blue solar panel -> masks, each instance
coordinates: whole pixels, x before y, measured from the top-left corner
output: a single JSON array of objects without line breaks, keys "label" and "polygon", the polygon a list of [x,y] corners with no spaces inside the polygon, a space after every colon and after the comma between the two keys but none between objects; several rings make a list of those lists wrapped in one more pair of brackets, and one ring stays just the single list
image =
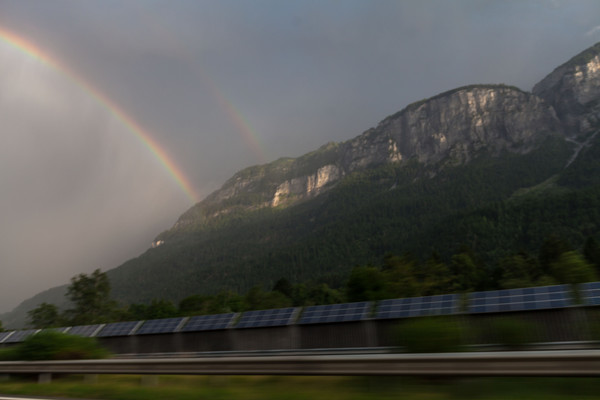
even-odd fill
[{"label": "blue solar panel", "polygon": [[468,312],[473,313],[481,313],[534,310],[568,307],[574,305],[571,295],[570,290],[568,285],[556,285],[554,286],[549,286],[518,289],[510,289],[471,293],[469,296],[469,303]]},{"label": "blue solar panel", "polygon": [[260,327],[283,326],[291,324],[297,312],[297,309],[293,307],[287,308],[256,311],[250,311],[243,313],[235,328],[251,328]]},{"label": "blue solar panel", "polygon": [[339,322],[359,321],[366,319],[369,315],[370,310],[372,306],[372,302],[355,302],[357,303],[334,304],[330,305],[310,306],[305,308],[299,321],[299,324],[332,323]]},{"label": "blue solar panel", "polygon": [[600,305],[600,282],[591,282],[587,283],[580,284],[579,288],[582,300],[584,305],[591,306]]},{"label": "blue solar panel", "polygon": [[185,317],[179,317],[175,318],[171,318],[152,320],[145,321],[136,333],[137,334],[150,334],[171,333],[176,332],[179,327],[183,321]]},{"label": "blue solar panel", "polygon": [[134,330],[142,321],[130,321],[128,322],[122,322],[112,323],[105,325],[97,335],[97,337],[122,336],[126,336],[132,334]]},{"label": "blue solar panel", "polygon": [[66,327],[58,327],[54,328],[46,328],[41,331],[43,332],[53,332],[64,333],[70,328]]},{"label": "blue solar panel", "polygon": [[90,337],[94,336],[99,329],[104,325],[100,324],[93,324],[95,325],[90,325],[76,326],[72,327],[67,333],[72,335],[76,335],[86,337]]},{"label": "blue solar panel", "polygon": [[376,318],[381,319],[400,318],[426,316],[455,314],[459,312],[459,296],[455,294],[442,295],[408,298],[384,300],[380,302],[377,308]]},{"label": "blue solar panel", "polygon": [[195,316],[189,319],[189,320],[180,331],[184,332],[200,331],[215,330],[220,330],[228,328],[232,322],[237,313],[228,313],[226,314],[209,315],[199,316]]},{"label": "blue solar panel", "polygon": [[38,329],[28,329],[30,330],[15,331],[13,335],[9,336],[4,342],[5,343],[15,343],[24,341],[25,339],[38,331]]},{"label": "blue solar panel", "polygon": [[8,331],[6,332],[0,332],[0,343],[2,343],[9,335],[13,334],[14,331]]}]

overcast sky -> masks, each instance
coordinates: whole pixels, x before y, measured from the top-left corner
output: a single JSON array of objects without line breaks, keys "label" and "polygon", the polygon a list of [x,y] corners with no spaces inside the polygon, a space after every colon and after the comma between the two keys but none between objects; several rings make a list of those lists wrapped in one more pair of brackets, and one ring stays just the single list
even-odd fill
[{"label": "overcast sky", "polygon": [[[286,156],[297,157],[326,143],[351,139],[410,103],[459,86],[476,83],[506,83],[527,90],[567,59],[600,40],[600,2],[596,0],[502,0],[331,1],[229,0],[0,0],[0,57],[0,312],[7,311],[37,292],[69,281],[74,274],[110,269],[143,252],[160,232],[170,227],[194,202],[165,166],[118,113],[137,123],[189,181],[199,200],[240,169]],[[44,57],[34,57],[33,47]]]}]

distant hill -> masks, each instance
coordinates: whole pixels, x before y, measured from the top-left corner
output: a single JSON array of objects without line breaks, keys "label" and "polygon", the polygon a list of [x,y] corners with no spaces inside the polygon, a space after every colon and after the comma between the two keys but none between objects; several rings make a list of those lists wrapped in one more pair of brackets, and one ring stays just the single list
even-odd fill
[{"label": "distant hill", "polygon": [[[116,299],[125,302],[147,302],[155,298],[177,300],[196,293],[214,293],[225,288],[243,292],[255,285],[271,286],[282,276],[293,282],[322,279],[334,285],[343,281],[353,266],[368,263],[379,264],[386,253],[410,253],[425,259],[433,250],[445,258],[466,243],[489,265],[503,256],[520,250],[536,251],[547,236],[557,234],[579,247],[588,236],[600,234],[600,134],[600,43],[560,66],[528,92],[506,85],[474,85],[458,88],[412,104],[353,139],[340,143],[330,143],[297,159],[285,158],[239,171],[219,189],[184,213],[172,228],[160,234],[145,253],[108,272]],[[19,326],[27,310],[46,300],[62,298],[64,286],[34,296],[4,318],[5,326]]]}]

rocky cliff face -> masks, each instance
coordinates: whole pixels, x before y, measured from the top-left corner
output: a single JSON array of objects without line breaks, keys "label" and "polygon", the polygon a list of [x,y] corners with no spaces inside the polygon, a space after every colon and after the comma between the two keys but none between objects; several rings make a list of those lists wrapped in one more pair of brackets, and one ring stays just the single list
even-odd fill
[{"label": "rocky cliff face", "polygon": [[485,149],[494,155],[502,151],[508,151],[521,153],[528,152],[544,134],[561,132],[560,123],[553,111],[541,98],[512,87],[484,85],[478,85],[453,90],[425,101],[413,104],[397,114],[385,119],[374,130],[374,134],[387,136],[394,142],[401,159],[417,158],[419,162],[428,164],[446,159],[453,163],[465,163],[480,150]]},{"label": "rocky cliff face", "polygon": [[220,189],[195,206],[181,217],[175,227],[182,227],[239,210],[243,211],[268,207],[284,207],[321,194],[349,174],[362,169],[391,162],[400,163],[415,160],[425,165],[442,167],[466,163],[483,151],[493,156],[503,152],[528,153],[548,135],[574,135],[596,129],[600,124],[600,42],[557,69],[535,86],[531,94],[517,88],[503,85],[475,85],[459,88],[410,105],[400,112],[386,118],[375,127],[346,142],[327,144],[316,151],[295,159],[281,159],[269,164],[247,168],[234,176]]},{"label": "rocky cliff face", "polygon": [[548,76],[534,86],[533,93],[544,99],[555,108],[557,115],[563,122],[567,129],[567,133],[572,136],[596,130],[600,124],[600,43],[598,43],[557,68]]},{"label": "rocky cliff face", "polygon": [[390,162],[400,163],[415,159],[424,164],[443,162],[453,164],[468,162],[478,151],[485,150],[494,155],[504,151],[524,153],[532,149],[545,134],[562,133],[562,127],[552,108],[540,98],[515,88],[499,85],[477,85],[457,89],[411,105],[400,112],[385,119],[376,127],[349,141],[337,144],[328,144],[316,151],[296,159],[281,159],[267,165],[251,167],[239,172],[222,187],[181,217],[176,226],[181,227],[199,220],[229,213],[233,211],[286,206],[321,194],[345,176],[361,169]]}]

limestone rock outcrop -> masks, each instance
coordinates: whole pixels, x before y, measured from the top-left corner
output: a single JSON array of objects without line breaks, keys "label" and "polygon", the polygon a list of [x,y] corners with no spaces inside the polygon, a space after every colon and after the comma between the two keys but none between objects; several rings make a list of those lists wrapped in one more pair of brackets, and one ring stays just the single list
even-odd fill
[{"label": "limestone rock outcrop", "polygon": [[597,129],[600,124],[600,44],[599,42],[559,67],[533,87],[533,93],[544,99],[555,108],[558,117],[564,122],[569,136],[575,136],[582,133],[588,133]]}]

